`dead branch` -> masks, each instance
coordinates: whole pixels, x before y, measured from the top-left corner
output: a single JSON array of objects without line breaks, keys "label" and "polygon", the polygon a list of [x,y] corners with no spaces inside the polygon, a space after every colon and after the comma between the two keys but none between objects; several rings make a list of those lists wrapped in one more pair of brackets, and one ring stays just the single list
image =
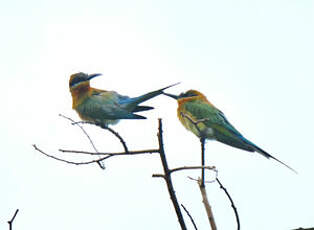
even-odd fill
[{"label": "dead branch", "polygon": [[107,130],[113,134],[113,135],[117,137],[123,146],[123,147],[126,153],[127,151],[128,153],[128,148],[125,141],[124,140],[120,135],[119,133],[107,126],[104,126],[104,125],[93,122],[87,121],[77,121],[79,122],[74,122],[72,123],[73,125],[86,124],[94,125],[102,128],[103,129]]},{"label": "dead branch", "polygon": [[111,152],[113,153],[105,152],[93,152],[77,150],[71,150],[59,149],[60,152],[67,153],[73,153],[82,154],[91,155],[95,155],[99,156],[104,155],[116,156],[121,155],[135,155],[139,154],[154,153],[159,153],[159,150],[157,149],[138,150],[134,151],[122,152]]},{"label": "dead branch", "polygon": [[99,162],[108,158],[108,156],[101,158],[97,160],[94,160],[82,162],[78,162],[70,161],[60,158],[56,157],[52,155],[48,154],[42,150],[38,148],[35,144],[31,145],[33,146],[35,150],[46,156],[55,160],[70,164],[79,165],[83,165],[95,163],[99,163]]},{"label": "dead branch", "polygon": [[158,139],[160,154],[159,153],[160,156],[164,172],[164,176],[161,177],[164,178],[166,182],[169,194],[176,212],[178,220],[180,224],[182,230],[186,230],[187,229],[184,221],[183,216],[181,212],[177,198],[175,194],[175,193],[172,182],[171,175],[166,158],[164,150],[162,130],[162,123],[161,119],[158,119],[159,123],[158,134]]},{"label": "dead branch", "polygon": [[[73,150],[59,149],[60,152],[65,153],[69,153],[82,154],[96,156],[104,156],[96,160],[93,160],[80,162],[76,162],[67,160],[48,154],[39,148],[35,145],[33,145],[34,149],[39,152],[48,157],[65,163],[77,165],[82,165],[96,163],[100,164],[100,162],[110,157],[119,156],[145,154],[159,153],[160,158],[163,166],[164,174],[153,174],[153,177],[160,177],[164,179],[167,185],[168,191],[176,213],[180,225],[183,230],[187,229],[181,211],[173,186],[171,177],[171,173],[184,170],[201,169],[202,171],[202,180],[198,180],[202,194],[204,203],[206,210],[211,210],[208,201],[205,189],[205,170],[213,170],[217,173],[216,167],[205,166],[204,154],[205,150],[205,139],[201,139],[202,145],[202,166],[186,166],[170,169],[169,169],[164,150],[163,139],[163,134],[161,118],[160,120],[159,118],[158,139],[159,148],[157,149],[138,150],[134,151],[129,151],[125,142],[121,136],[116,132],[110,128],[101,126],[103,128],[109,131],[113,134],[119,139],[122,144],[125,151],[123,152],[99,152],[96,148],[92,140],[88,134],[80,124],[85,124],[83,123],[91,124],[99,126],[100,125],[90,122],[74,122],[72,119],[62,115],[59,115],[72,122],[72,124],[79,126],[89,140],[95,152]],[[212,213],[209,216],[211,227],[215,230],[215,225]],[[198,120],[195,124],[199,124]],[[183,207],[187,213],[187,210]],[[192,217],[189,215],[190,219]],[[196,229],[195,222],[194,224]]]},{"label": "dead branch", "polygon": [[80,162],[76,162],[67,160],[48,154],[39,148],[38,149],[37,145],[33,144],[34,149],[39,152],[48,157],[65,163],[77,165],[84,165],[88,164],[97,163],[101,161],[105,160],[112,156],[132,155],[146,154],[159,153],[159,150],[155,150],[151,149],[146,150],[130,151],[126,153],[126,152],[106,153],[99,152],[99,153],[83,151],[71,150],[65,150],[59,149],[59,151],[63,152],[74,153],[91,155],[95,155],[99,156],[104,155],[106,156],[95,160]]},{"label": "dead branch", "polygon": [[212,230],[217,230],[217,229],[214,218],[212,210],[208,200],[206,190],[204,184],[202,186],[202,183],[201,178],[198,182],[198,183],[201,193],[203,199],[203,203],[207,214],[210,225]]}]

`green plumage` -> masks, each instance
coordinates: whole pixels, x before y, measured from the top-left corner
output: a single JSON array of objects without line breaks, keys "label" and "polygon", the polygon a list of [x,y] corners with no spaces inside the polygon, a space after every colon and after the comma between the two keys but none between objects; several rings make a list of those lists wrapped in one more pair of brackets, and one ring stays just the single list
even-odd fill
[{"label": "green plumage", "polygon": [[198,134],[199,137],[203,137],[209,139],[214,139],[223,143],[230,145],[234,147],[253,152],[255,150],[244,141],[241,133],[236,130],[225,117],[223,113],[219,110],[205,102],[198,100],[187,102],[182,105],[182,110],[187,112],[192,115],[194,121],[205,120],[197,124],[201,133]]},{"label": "green plumage", "polygon": [[235,128],[226,118],[224,114],[209,102],[203,94],[195,90],[190,90],[177,96],[172,94],[164,93],[164,94],[177,100],[178,104],[177,115],[183,126],[200,138],[213,139],[228,145],[244,150],[252,152],[257,152],[261,154],[267,158],[271,158],[279,162],[295,172],[297,172],[289,166],[282,162],[265,151],[250,141],[243,137],[241,133],[235,129]]}]

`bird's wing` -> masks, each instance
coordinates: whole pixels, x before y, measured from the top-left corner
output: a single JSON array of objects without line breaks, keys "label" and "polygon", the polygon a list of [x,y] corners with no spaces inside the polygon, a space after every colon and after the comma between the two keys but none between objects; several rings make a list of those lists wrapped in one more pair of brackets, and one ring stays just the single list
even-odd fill
[{"label": "bird's wing", "polygon": [[186,111],[189,111],[188,115],[194,116],[194,123],[198,120],[205,120],[202,122],[204,126],[212,128],[214,132],[214,138],[218,141],[231,146],[244,150],[252,152],[257,152],[261,154],[267,158],[271,158],[277,161],[296,173],[298,173],[288,165],[269,154],[244,137],[243,137],[241,133],[234,128],[221,111],[214,107],[205,103],[206,102],[194,103],[188,102],[184,104]]},{"label": "bird's wing", "polygon": [[213,127],[211,126],[216,125],[225,126],[226,124],[230,124],[224,116],[222,112],[216,108],[210,105],[205,102],[199,101],[189,101],[191,102],[187,102],[182,105],[182,111],[185,111],[189,113],[193,116],[194,120],[194,122],[200,121],[208,127]]},{"label": "bird's wing", "polygon": [[112,91],[105,91],[97,90],[99,91],[94,91],[91,96],[87,99],[86,100],[84,107],[84,114],[88,114],[89,117],[96,119],[114,119],[112,120],[119,119],[145,119],[145,117],[131,113],[119,105],[119,96],[116,92]]},{"label": "bird's wing", "polygon": [[187,102],[185,105],[185,109],[191,113],[197,121],[202,121],[199,126],[203,125],[212,129],[214,133],[212,134],[216,140],[231,146],[245,150],[250,151],[254,151],[254,148],[251,147],[250,144],[246,143],[246,139],[242,136],[240,132],[236,130],[221,111],[205,102],[197,102],[199,103],[191,102]]}]

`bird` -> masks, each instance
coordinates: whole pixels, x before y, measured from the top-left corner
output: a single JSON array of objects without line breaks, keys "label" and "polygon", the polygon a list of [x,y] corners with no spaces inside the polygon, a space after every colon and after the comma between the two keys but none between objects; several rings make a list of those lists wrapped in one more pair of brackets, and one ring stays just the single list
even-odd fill
[{"label": "bird", "polygon": [[271,155],[244,137],[227,119],[223,112],[218,109],[208,100],[204,94],[196,90],[189,90],[184,93],[177,95],[167,93],[163,92],[163,94],[168,96],[177,100],[178,106],[177,111],[177,115],[180,121],[185,128],[195,134],[197,137],[210,140],[215,140],[233,147],[251,152],[255,152],[259,153],[265,157],[273,159],[285,166],[296,173],[294,169]]},{"label": "bird", "polygon": [[121,95],[114,91],[103,90],[90,87],[90,80],[101,75],[100,73],[88,74],[81,72],[70,75],[69,86],[72,98],[72,107],[78,114],[81,119],[88,122],[91,122],[102,127],[108,127],[108,125],[113,125],[118,123],[120,119],[146,119],[146,117],[134,113],[153,109],[153,107],[139,105],[141,103],[159,95],[166,89],[178,84],[180,83],[173,84],[158,90],[150,92],[138,97],[130,97]]}]

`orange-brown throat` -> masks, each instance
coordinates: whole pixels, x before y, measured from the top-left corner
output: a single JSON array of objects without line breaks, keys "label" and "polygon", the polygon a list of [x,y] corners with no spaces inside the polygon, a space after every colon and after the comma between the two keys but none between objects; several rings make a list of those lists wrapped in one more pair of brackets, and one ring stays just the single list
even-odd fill
[{"label": "orange-brown throat", "polygon": [[70,91],[72,96],[72,107],[74,110],[77,106],[78,105],[82,103],[86,97],[88,97],[90,89],[90,85],[88,81],[84,82],[83,82],[73,87],[70,87]]}]

